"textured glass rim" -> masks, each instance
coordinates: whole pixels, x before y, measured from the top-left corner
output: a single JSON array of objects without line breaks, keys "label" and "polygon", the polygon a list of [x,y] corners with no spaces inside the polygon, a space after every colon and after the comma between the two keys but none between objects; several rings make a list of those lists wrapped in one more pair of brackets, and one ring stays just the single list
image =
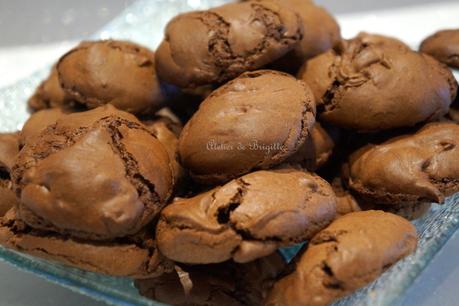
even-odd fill
[{"label": "textured glass rim", "polygon": [[[422,219],[414,222],[420,233],[420,245],[416,252],[390,269],[374,282],[351,296],[339,301],[335,305],[397,305],[403,301],[405,292],[443,246],[459,227],[459,193],[449,198],[443,206],[435,205],[435,209]],[[137,294],[130,279],[109,277],[72,268],[52,262],[39,259],[0,247],[0,260],[7,262],[27,272],[33,273],[49,281],[70,289],[74,291],[112,305],[166,305],[161,303],[144,298]],[[202,0],[198,1],[170,0],[140,0],[125,9],[120,15],[90,38],[95,39],[104,39],[109,37],[129,39],[153,48],[157,45],[162,36],[162,29],[165,23],[164,19],[171,11],[175,14],[185,10],[206,8],[228,2],[230,0]],[[31,93],[31,89],[36,87],[48,72],[49,67],[36,72],[29,77],[5,88],[0,91],[0,107],[15,105],[4,101],[9,98],[15,101],[22,101],[19,110],[17,104],[15,111],[21,113],[15,118],[9,118],[1,112],[0,130],[15,131],[25,119],[27,115],[25,111],[25,100]],[[154,16],[163,21],[151,21],[146,13],[148,9],[161,14]],[[150,30],[152,25],[157,26],[158,30],[149,38],[145,33]],[[198,6],[190,6],[190,3],[199,4]],[[118,287],[111,287],[115,282]]]}]

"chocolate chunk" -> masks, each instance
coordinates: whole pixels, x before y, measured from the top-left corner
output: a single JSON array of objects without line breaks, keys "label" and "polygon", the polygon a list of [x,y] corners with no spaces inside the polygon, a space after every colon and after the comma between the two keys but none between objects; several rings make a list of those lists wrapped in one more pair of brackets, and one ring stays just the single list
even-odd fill
[{"label": "chocolate chunk", "polygon": [[224,82],[236,77],[246,71],[258,69],[281,57],[293,48],[301,40],[303,31],[300,17],[294,12],[283,6],[273,2],[258,2],[250,1],[241,3],[232,3],[204,11],[200,11],[181,14],[172,19],[167,26],[164,40],[159,47],[156,53],[156,59],[158,76],[165,81],[184,88]]},{"label": "chocolate chunk", "polygon": [[439,61],[447,65],[455,68],[459,68],[459,29],[451,29],[439,31],[428,37],[421,43],[420,47],[420,51],[430,55]]},{"label": "chocolate chunk", "polygon": [[325,229],[320,232],[312,239],[304,253],[296,260],[296,268],[293,273],[283,278],[275,284],[264,305],[269,306],[291,306],[317,306],[328,305],[370,283],[391,266],[415,250],[417,243],[417,235],[415,227],[408,221],[398,216],[380,211],[366,211],[350,213],[338,219]]},{"label": "chocolate chunk", "polygon": [[352,40],[344,41],[341,47],[327,52],[307,62],[299,74],[299,78],[304,80],[311,88],[315,96],[321,119],[326,122],[344,128],[353,129],[364,132],[384,130],[412,126],[418,123],[439,119],[447,113],[450,105],[456,96],[457,84],[451,72],[441,64],[427,55],[417,53],[408,49],[391,38],[384,42],[382,37],[368,38],[368,34],[362,34]]},{"label": "chocolate chunk", "polygon": [[238,262],[247,262],[274,252],[278,247],[285,246],[307,240],[335,218],[336,200],[333,192],[328,183],[316,175],[293,169],[275,170],[254,172],[190,199],[179,199],[164,209],[157,227],[158,247],[165,256],[177,262],[197,264],[222,262],[232,258]]},{"label": "chocolate chunk", "polygon": [[284,73],[267,70],[243,73],[244,74],[216,90],[201,104],[199,109],[185,126],[179,140],[179,154],[182,165],[189,170],[192,177],[199,182],[210,184],[227,181],[256,169],[266,169],[281,163],[298,150],[307,138],[315,120],[315,103],[311,92],[305,84]]}]

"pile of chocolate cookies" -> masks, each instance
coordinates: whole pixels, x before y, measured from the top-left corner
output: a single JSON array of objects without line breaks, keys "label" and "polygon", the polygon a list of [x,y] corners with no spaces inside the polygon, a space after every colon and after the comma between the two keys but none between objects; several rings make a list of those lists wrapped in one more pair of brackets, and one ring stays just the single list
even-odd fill
[{"label": "pile of chocolate cookies", "polygon": [[[426,40],[418,53],[394,38],[363,32],[348,41],[341,38],[338,24],[327,11],[308,0],[252,0],[236,2],[207,10],[180,14],[168,23],[163,41],[155,52],[131,42],[111,40],[83,42],[61,57],[28,102],[32,114],[20,132],[0,135],[0,245],[21,252],[90,271],[133,278],[140,294],[172,305],[328,305],[375,280],[382,273],[417,248],[417,232],[409,220],[422,217],[432,205],[459,191],[459,119],[453,103],[457,93],[457,82],[446,64],[458,67],[459,30],[442,32]],[[291,263],[287,263],[277,249],[307,242]]]}]

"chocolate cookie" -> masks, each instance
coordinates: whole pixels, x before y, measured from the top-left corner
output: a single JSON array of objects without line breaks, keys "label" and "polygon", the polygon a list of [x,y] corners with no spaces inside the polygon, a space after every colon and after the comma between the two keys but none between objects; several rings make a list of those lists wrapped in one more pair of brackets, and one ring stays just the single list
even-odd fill
[{"label": "chocolate cookie", "polygon": [[282,169],[267,171],[257,171],[232,181],[223,186],[189,199],[178,199],[163,210],[157,228],[157,239],[159,249],[166,257],[178,262],[194,264],[217,263],[232,259],[238,262],[247,262],[267,255],[275,251],[278,247],[294,244],[308,239],[332,221],[335,216],[336,200],[329,184],[316,175],[293,169]]},{"label": "chocolate cookie", "polygon": [[22,149],[12,173],[15,190],[20,202],[18,206],[18,217],[31,227],[93,240],[106,240],[134,234],[154,218],[165,204],[173,189],[173,169],[166,150],[153,134],[132,115],[117,110],[110,106],[105,106],[91,111],[67,115],[45,130]]},{"label": "chocolate cookie", "polygon": [[64,55],[56,65],[61,86],[67,96],[90,108],[94,108],[107,104],[111,104],[121,110],[136,114],[151,113],[161,108],[165,100],[165,90],[161,85],[156,75],[154,53],[146,48],[130,42],[123,41],[108,40],[104,41],[84,42]]},{"label": "chocolate cookie", "polygon": [[384,130],[412,126],[418,123],[438,119],[446,114],[451,103],[456,95],[457,84],[450,70],[427,55],[417,53],[401,46],[392,39],[382,43],[381,37],[369,39],[368,36],[362,36],[343,42],[342,47],[327,52],[314,58],[305,64],[299,74],[299,78],[304,80],[311,88],[316,98],[320,117],[324,121],[337,126],[364,132]]},{"label": "chocolate cookie", "polygon": [[268,306],[302,306],[315,306],[328,305],[370,283],[386,270],[398,261],[414,251],[417,244],[417,235],[415,227],[408,221],[396,215],[379,211],[366,211],[350,213],[338,219],[315,236],[310,242],[306,250],[297,261],[295,271],[275,284],[264,304]]},{"label": "chocolate cookie", "polygon": [[334,144],[333,140],[324,128],[319,124],[321,123],[316,122],[309,136],[304,143],[298,150],[297,152],[287,159],[286,163],[299,164],[310,171],[315,171],[327,162],[333,152]]},{"label": "chocolate cookie", "polygon": [[239,264],[229,261],[221,264],[186,266],[177,266],[175,272],[164,274],[157,278],[138,280],[134,283],[141,294],[151,299],[172,305],[217,306],[225,306],[260,305],[267,292],[276,278],[280,275],[286,265],[284,260],[278,252],[246,264]]},{"label": "chocolate cookie", "polygon": [[342,179],[338,177],[333,180],[332,187],[337,199],[337,216],[342,216],[346,214],[358,211],[375,210],[380,210],[395,214],[409,220],[414,220],[422,217],[429,212],[431,206],[430,202],[396,205],[382,205],[374,204],[371,202],[366,202],[357,196],[354,196],[348,188],[344,186]]},{"label": "chocolate cookie", "polygon": [[44,109],[53,108],[60,108],[68,106],[67,104],[71,104],[70,99],[66,97],[64,92],[61,87],[59,83],[58,75],[55,65],[51,71],[49,76],[38,86],[33,95],[29,98],[28,102],[28,106],[32,111],[36,111]]},{"label": "chocolate cookie", "polygon": [[19,150],[19,137],[18,133],[0,133],[0,217],[2,217],[9,209],[15,205],[16,201],[16,197],[12,189],[12,184],[10,174],[12,168]]},{"label": "chocolate cookie", "polygon": [[295,12],[277,3],[248,1],[228,4],[205,11],[190,12],[178,15],[168,23],[164,40],[156,51],[156,59],[158,76],[165,81],[185,88],[217,83],[222,83],[236,77],[246,71],[258,69],[281,57],[293,48],[301,40],[303,31],[301,19]]},{"label": "chocolate cookie", "polygon": [[266,169],[281,163],[298,150],[307,138],[315,120],[315,106],[314,99],[307,85],[284,73],[266,70],[245,73],[216,90],[201,104],[199,109],[185,126],[179,140],[179,152],[181,163],[190,173],[196,181],[209,184],[227,181],[256,169]]},{"label": "chocolate cookie", "polygon": [[139,278],[157,277],[165,272],[170,272],[173,268],[173,264],[162,256],[157,250],[152,235],[145,233],[139,233],[134,236],[127,237],[122,240],[117,240],[105,242],[78,239],[59,234],[35,229],[30,227],[17,218],[15,209],[11,209],[4,218],[0,218],[0,245],[34,256],[93,272],[116,276]]},{"label": "chocolate cookie", "polygon": [[427,202],[443,203],[445,197],[459,191],[459,125],[454,123],[446,122],[428,124],[415,134],[398,137],[378,145],[369,145],[352,154],[349,161],[349,187],[367,203],[392,206],[416,204]]},{"label": "chocolate cookie", "polygon": [[51,108],[49,109],[44,109],[32,114],[29,118],[25,123],[21,131],[20,136],[20,143],[22,147],[28,140],[38,136],[41,132],[49,126],[53,124],[60,118],[64,116],[65,114],[61,108]]},{"label": "chocolate cookie", "polygon": [[459,68],[459,29],[452,29],[446,30],[439,31],[428,37],[421,43],[420,48],[420,52],[428,54],[435,58],[439,61],[447,65],[455,68]]},{"label": "chocolate cookie", "polygon": [[298,13],[303,24],[304,33],[302,39],[293,50],[277,61],[273,65],[275,68],[294,73],[296,73],[301,66],[305,61],[318,55],[338,45],[341,40],[340,29],[338,24],[334,17],[324,8],[315,4],[311,1],[301,0],[267,0],[273,1],[285,6]]},{"label": "chocolate cookie", "polygon": [[186,172],[184,168],[179,164],[178,159],[178,136],[181,129],[180,124],[171,120],[170,118],[163,116],[158,116],[156,117],[142,122],[147,128],[150,132],[154,134],[164,147],[168,153],[171,164],[176,185],[180,185],[186,177]]}]

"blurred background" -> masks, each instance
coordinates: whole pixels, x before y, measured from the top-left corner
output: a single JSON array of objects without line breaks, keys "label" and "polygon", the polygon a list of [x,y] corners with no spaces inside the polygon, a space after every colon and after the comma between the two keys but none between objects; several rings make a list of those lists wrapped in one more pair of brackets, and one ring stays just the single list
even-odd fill
[{"label": "blurred background", "polygon": [[[135,0],[36,0],[0,0],[0,88],[9,85],[52,62],[78,41],[89,36],[122,12],[127,7],[133,4]],[[43,280],[0,262],[0,305],[16,306],[91,305],[104,305]],[[447,244],[409,290],[404,305],[440,305],[447,306],[458,305],[459,295],[457,288],[459,281],[459,265],[456,258],[459,253],[459,235],[455,235]],[[402,9],[410,6],[434,4],[440,2],[433,0],[316,0],[315,2],[325,7],[341,21],[340,17],[344,18],[350,14],[354,14],[384,10]],[[200,0],[156,0],[173,2],[188,1],[192,7],[198,5]]]},{"label": "blurred background", "polygon": [[[66,40],[78,40],[90,35],[116,16],[126,7],[135,2],[134,0],[81,0],[77,1],[65,0],[14,0],[0,0],[0,47],[7,47],[60,42]],[[382,1],[362,0],[319,0],[315,2],[328,8],[333,14],[352,13],[371,10],[407,6],[409,5],[436,2],[431,0],[386,0]],[[179,2],[188,0],[175,0]],[[196,0],[190,1],[196,3]]]},{"label": "blurred background", "polygon": [[[29,74],[33,71],[51,62],[61,54],[73,46],[76,42],[89,36],[122,12],[127,7],[133,4],[136,0],[81,0],[77,1],[63,0],[0,0],[0,71],[5,72],[0,74],[0,87],[10,85]],[[316,0],[317,3],[329,9],[332,13],[341,15],[345,14],[403,7],[422,4],[435,3],[435,0],[386,0],[382,1],[370,0]],[[176,3],[188,1],[191,7],[197,7],[201,0],[157,0],[161,2],[167,1]]]}]

